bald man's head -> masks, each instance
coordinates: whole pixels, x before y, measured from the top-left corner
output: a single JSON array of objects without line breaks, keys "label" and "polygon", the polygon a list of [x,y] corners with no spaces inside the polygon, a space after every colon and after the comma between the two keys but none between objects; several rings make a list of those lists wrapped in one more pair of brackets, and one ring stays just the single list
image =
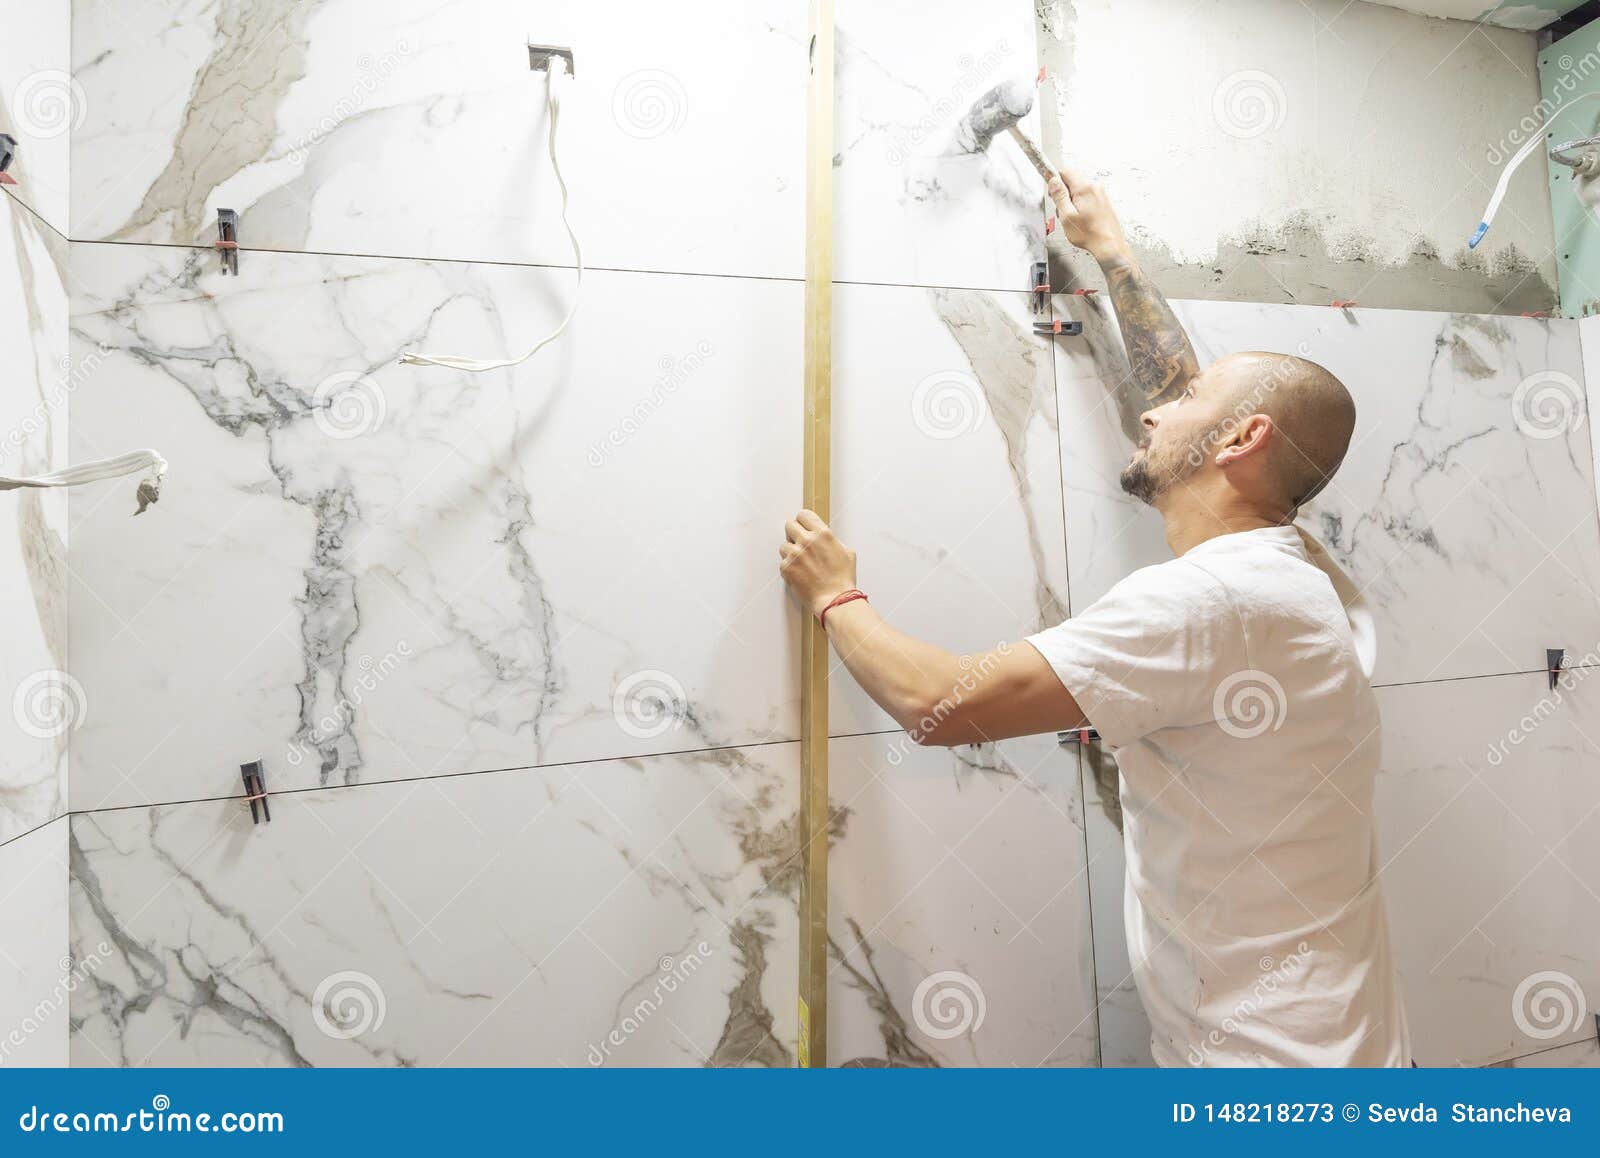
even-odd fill
[{"label": "bald man's head", "polygon": [[1141,416],[1147,435],[1122,475],[1123,488],[1151,504],[1210,465],[1224,464],[1265,504],[1291,512],[1319,493],[1344,460],[1355,425],[1355,403],[1344,385],[1321,365],[1294,355],[1255,351],[1222,357],[1194,379],[1185,395]]}]

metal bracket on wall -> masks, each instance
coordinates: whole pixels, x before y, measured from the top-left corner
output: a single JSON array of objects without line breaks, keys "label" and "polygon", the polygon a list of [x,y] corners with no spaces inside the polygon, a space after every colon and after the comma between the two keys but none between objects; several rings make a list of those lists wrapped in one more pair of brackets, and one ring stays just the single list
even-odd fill
[{"label": "metal bracket on wall", "polygon": [[530,68],[535,71],[549,71],[552,58],[559,58],[564,61],[568,76],[575,77],[574,53],[571,48],[528,43],[527,47],[529,55]]}]

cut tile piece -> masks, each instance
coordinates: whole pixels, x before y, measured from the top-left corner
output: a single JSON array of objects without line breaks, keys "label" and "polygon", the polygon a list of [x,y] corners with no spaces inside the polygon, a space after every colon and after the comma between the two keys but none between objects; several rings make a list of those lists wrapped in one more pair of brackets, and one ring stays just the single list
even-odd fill
[{"label": "cut tile piece", "polygon": [[831,794],[838,816],[830,859],[830,1064],[838,1065],[955,1066],[1096,1064],[1096,1023],[1082,817],[1075,758],[1047,736],[954,750],[917,747],[897,734],[836,739],[831,744]]},{"label": "cut tile piece", "polygon": [[[67,499],[65,490],[25,488],[0,492],[0,605],[5,609],[6,637],[0,663],[0,729],[0,842],[43,825],[67,808],[68,739],[90,708],[80,686],[67,677]],[[82,375],[67,359],[67,293],[63,279],[67,245],[11,200],[0,198],[0,225],[8,239],[0,245],[0,355],[4,356],[5,390],[0,406],[0,475],[24,478],[66,466],[68,398]]]},{"label": "cut tile piece", "polygon": [[[1582,654],[1600,640],[1600,604],[1593,577],[1600,574],[1600,537],[1575,323],[1466,315],[1188,302],[1174,305],[1204,364],[1232,351],[1259,349],[1296,353],[1324,364],[1347,384],[1358,404],[1357,428],[1348,457],[1332,483],[1303,513],[1301,523],[1325,543],[1367,593],[1379,626],[1377,684],[1539,669],[1547,646]],[[1085,321],[1086,335],[1056,341],[1072,603],[1081,610],[1133,569],[1169,558],[1158,515],[1121,494],[1117,480],[1138,431],[1139,412],[1108,306],[1095,299],[1057,298],[1057,308]]]},{"label": "cut tile piece", "polygon": [[0,845],[0,1066],[67,1066],[71,992],[110,958],[107,946],[93,945],[77,960],[68,959],[67,820],[59,820]]},{"label": "cut tile piece", "polygon": [[775,746],[308,792],[274,797],[271,822],[254,826],[239,800],[80,815],[72,818],[72,938],[75,952],[108,941],[116,950],[72,998],[74,1065],[769,1065],[793,1065],[796,944],[794,850],[797,748]]},{"label": "cut tile piece", "polygon": [[[1051,355],[1045,340],[1031,333],[1026,295],[889,287],[840,286],[835,289],[833,526],[860,557],[860,583],[895,627],[961,653],[986,650],[1059,622],[1066,616],[1065,555]],[[896,727],[842,670],[833,682],[830,726],[835,735]]]}]

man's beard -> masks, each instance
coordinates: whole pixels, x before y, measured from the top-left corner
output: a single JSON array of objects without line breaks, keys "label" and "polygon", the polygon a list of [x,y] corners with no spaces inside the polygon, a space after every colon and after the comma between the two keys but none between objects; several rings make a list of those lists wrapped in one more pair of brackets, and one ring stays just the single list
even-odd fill
[{"label": "man's beard", "polygon": [[1194,473],[1200,464],[1193,462],[1193,455],[1180,457],[1171,464],[1152,465],[1151,443],[1147,440],[1141,443],[1121,473],[1119,483],[1125,493],[1152,507],[1165,492]]}]

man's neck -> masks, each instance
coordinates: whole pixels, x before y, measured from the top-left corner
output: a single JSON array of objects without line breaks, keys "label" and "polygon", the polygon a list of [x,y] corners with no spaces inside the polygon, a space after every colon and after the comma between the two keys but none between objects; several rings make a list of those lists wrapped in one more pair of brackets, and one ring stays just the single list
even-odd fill
[{"label": "man's neck", "polygon": [[1164,518],[1166,540],[1175,556],[1180,556],[1204,542],[1223,535],[1288,524],[1292,519],[1282,513],[1267,510],[1233,496],[1208,499],[1191,491],[1165,497],[1155,505]]}]

